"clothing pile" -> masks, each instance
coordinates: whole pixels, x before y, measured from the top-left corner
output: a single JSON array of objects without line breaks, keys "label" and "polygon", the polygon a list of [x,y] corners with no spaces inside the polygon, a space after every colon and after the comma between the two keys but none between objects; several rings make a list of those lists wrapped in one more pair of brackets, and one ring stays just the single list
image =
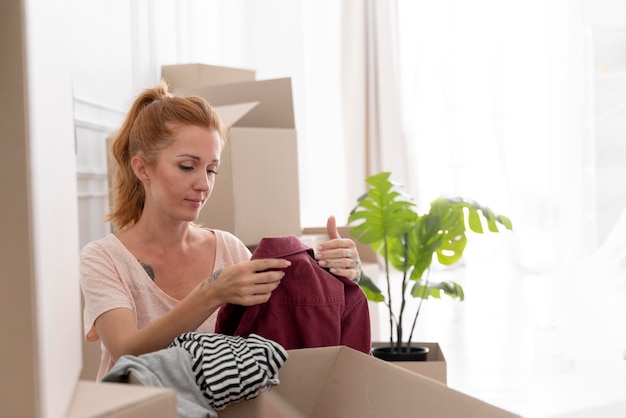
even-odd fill
[{"label": "clothing pile", "polygon": [[102,380],[106,382],[128,382],[131,374],[146,386],[173,388],[178,392],[177,411],[182,418],[216,418],[218,411],[235,402],[256,398],[259,394],[279,384],[278,372],[288,357],[286,350],[278,343],[253,334],[246,338],[209,333],[188,332],[177,337],[168,348],[139,356],[126,355],[120,358],[108,374]]}]

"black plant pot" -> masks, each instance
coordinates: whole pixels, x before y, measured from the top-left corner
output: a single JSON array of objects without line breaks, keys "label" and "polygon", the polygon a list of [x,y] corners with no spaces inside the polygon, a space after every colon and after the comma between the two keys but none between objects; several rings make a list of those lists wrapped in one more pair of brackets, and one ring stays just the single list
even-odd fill
[{"label": "black plant pot", "polygon": [[387,361],[426,361],[429,350],[429,347],[417,346],[412,346],[408,352],[404,346],[400,351],[394,348],[387,346],[373,348],[372,353],[374,357]]}]

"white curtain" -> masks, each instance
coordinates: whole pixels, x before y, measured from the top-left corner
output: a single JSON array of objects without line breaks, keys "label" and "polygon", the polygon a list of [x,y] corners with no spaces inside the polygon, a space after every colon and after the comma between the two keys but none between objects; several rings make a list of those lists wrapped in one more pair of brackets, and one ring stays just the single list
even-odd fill
[{"label": "white curtain", "polygon": [[585,250],[583,162],[582,75],[584,68],[581,57],[583,46],[580,2],[564,0],[528,0],[520,1],[482,0],[470,2],[459,0],[426,1],[420,0],[398,0],[399,49],[402,89],[402,107],[408,159],[411,192],[418,197],[418,204],[426,205],[439,194],[453,194],[472,198],[513,219],[515,231],[511,238],[511,249],[519,266],[532,271],[549,269],[573,260]]},{"label": "white curtain", "polygon": [[327,215],[334,214],[342,224],[364,187],[364,177],[382,170],[391,171],[423,209],[438,194],[456,194],[473,198],[512,218],[515,229],[510,246],[519,264],[531,270],[545,269],[575,258],[584,250],[588,220],[583,216],[588,200],[584,185],[582,92],[584,87],[582,53],[585,44],[581,21],[581,0],[480,0],[469,2],[458,0],[349,0],[335,1],[275,0],[260,2],[243,0],[228,21],[242,14],[246,17],[237,26],[241,39],[233,44],[233,34],[224,34],[226,56],[207,49],[206,35],[189,37],[193,46],[181,60],[254,68],[259,79],[292,76],[300,158],[302,222],[304,226],[322,226]]},{"label": "white curtain", "polygon": [[398,50],[398,36],[397,5],[395,0],[349,0],[342,2],[342,45],[341,68],[344,139],[350,152],[346,154],[346,164],[349,174],[349,190],[359,190],[364,188],[363,180],[367,176],[383,171],[391,171],[396,179],[407,186],[412,181],[408,174],[408,163],[407,145],[402,124],[400,74]]}]

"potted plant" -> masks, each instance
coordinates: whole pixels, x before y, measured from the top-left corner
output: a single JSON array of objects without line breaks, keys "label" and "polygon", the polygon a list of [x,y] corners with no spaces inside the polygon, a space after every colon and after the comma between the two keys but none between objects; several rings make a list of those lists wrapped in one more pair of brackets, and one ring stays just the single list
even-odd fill
[{"label": "potted plant", "polygon": [[[440,298],[442,293],[460,301],[464,300],[464,293],[461,285],[453,281],[434,282],[429,280],[429,273],[434,257],[443,265],[450,266],[460,261],[467,243],[467,226],[473,233],[484,233],[484,222],[489,232],[499,232],[498,224],[512,231],[512,223],[508,217],[496,214],[490,209],[474,201],[458,197],[451,198],[439,197],[433,201],[427,213],[419,214],[410,197],[400,192],[397,185],[390,181],[390,172],[382,172],[369,177],[365,181],[371,187],[359,198],[356,206],[349,215],[348,224],[353,225],[351,232],[352,237],[369,246],[382,257],[387,288],[384,293],[368,276],[362,276],[360,284],[369,300],[384,303],[388,308],[390,332],[389,345],[373,349],[373,354],[377,357],[391,361],[425,360],[428,348],[412,347],[413,334],[424,300],[431,298]],[[408,336],[403,325],[409,296],[420,299],[412,320]],[[400,273],[401,279],[392,277],[392,269]]]}]

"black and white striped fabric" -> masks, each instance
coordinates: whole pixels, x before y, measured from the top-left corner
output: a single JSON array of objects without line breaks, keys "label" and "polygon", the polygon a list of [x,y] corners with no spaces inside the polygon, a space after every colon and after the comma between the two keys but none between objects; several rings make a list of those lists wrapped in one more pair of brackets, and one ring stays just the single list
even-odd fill
[{"label": "black and white striped fabric", "polygon": [[251,399],[279,384],[278,371],[287,359],[288,355],[286,351],[280,344],[252,333],[248,338],[209,333],[189,332],[181,335],[172,342],[170,347],[177,346],[186,349],[191,355],[193,371],[200,389],[215,410],[221,410],[231,403],[246,399]]}]

